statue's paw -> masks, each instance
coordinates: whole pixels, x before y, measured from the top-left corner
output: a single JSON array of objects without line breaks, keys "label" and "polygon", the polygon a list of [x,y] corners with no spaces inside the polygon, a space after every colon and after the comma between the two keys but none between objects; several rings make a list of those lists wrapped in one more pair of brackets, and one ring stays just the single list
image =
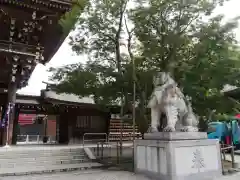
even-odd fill
[{"label": "statue's paw", "polygon": [[165,127],[163,131],[166,132],[173,132],[177,130],[175,128],[171,126],[166,126],[168,127]]},{"label": "statue's paw", "polygon": [[154,127],[149,127],[148,131],[146,132],[151,133],[158,132],[158,129]]},{"label": "statue's paw", "polygon": [[187,127],[183,127],[182,129],[181,127],[181,132],[188,132],[189,130],[189,128]]},{"label": "statue's paw", "polygon": [[192,127],[190,131],[193,132],[198,132],[198,128],[196,127]]},{"label": "statue's paw", "polygon": [[185,132],[198,132],[198,128],[190,126],[186,126],[180,129],[182,130],[180,131]]}]

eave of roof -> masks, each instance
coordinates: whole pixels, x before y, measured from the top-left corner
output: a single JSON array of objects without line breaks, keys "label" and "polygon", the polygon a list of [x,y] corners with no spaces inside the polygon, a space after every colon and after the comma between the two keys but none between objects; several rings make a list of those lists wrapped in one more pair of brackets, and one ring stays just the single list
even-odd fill
[{"label": "eave of roof", "polygon": [[233,97],[234,98],[239,99],[240,97],[240,88],[238,88],[228,91],[223,92],[225,96]]},{"label": "eave of roof", "polygon": [[47,104],[57,105],[70,106],[77,106],[92,108],[96,108],[106,112],[110,112],[116,114],[120,113],[120,111],[121,107],[116,105],[109,105],[105,106],[93,103],[75,102],[61,100],[54,98],[47,98],[47,99],[42,96],[38,96],[28,95],[17,94],[16,104],[36,105],[43,105],[43,106]]}]

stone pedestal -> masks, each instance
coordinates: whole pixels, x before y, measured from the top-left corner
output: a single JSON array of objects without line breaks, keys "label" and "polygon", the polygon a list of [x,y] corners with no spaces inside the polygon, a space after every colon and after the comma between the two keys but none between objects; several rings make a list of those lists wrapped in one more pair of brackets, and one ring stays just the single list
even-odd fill
[{"label": "stone pedestal", "polygon": [[136,140],[134,146],[135,144],[135,173],[142,173],[154,179],[167,180],[211,180],[218,177],[222,176],[222,168],[220,150],[219,144],[218,140],[207,139],[207,134],[198,132],[160,132],[154,133],[145,134],[145,140]]}]

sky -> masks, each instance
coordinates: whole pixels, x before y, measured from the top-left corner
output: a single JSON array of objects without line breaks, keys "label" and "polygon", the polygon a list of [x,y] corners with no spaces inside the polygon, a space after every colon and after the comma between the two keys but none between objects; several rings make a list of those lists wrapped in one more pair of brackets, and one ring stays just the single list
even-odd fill
[{"label": "sky", "polygon": [[[87,57],[83,56],[78,56],[74,54],[71,50],[71,48],[68,43],[69,39],[67,37],[57,52],[50,61],[50,62],[45,65],[39,64],[37,65],[32,74],[32,75],[29,80],[28,86],[18,91],[19,94],[32,95],[40,95],[40,91],[41,89],[45,89],[46,85],[42,82],[48,82],[49,76],[52,75],[46,71],[51,67],[57,67],[69,64],[80,62],[85,62]],[[240,15],[239,6],[240,8],[240,0],[230,0],[223,5],[225,6],[219,7],[215,10],[214,15],[220,14],[224,14],[225,16],[225,21],[226,21]],[[237,38],[238,41],[240,41],[240,27],[235,30],[235,31]]]}]

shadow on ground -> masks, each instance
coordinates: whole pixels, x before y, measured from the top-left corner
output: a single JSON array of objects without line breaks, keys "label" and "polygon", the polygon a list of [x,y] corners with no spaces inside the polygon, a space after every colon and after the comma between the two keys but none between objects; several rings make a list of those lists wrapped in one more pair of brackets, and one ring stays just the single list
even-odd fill
[{"label": "shadow on ground", "polygon": [[98,159],[98,162],[103,164],[106,169],[110,170],[114,170],[125,171],[134,172],[134,167],[133,158],[130,157],[130,158],[123,157],[119,159],[114,158],[110,158]]},{"label": "shadow on ground", "polygon": [[123,147],[121,153],[120,150],[118,147],[114,147],[108,148],[110,147],[106,147],[102,149],[100,147],[99,149],[93,148],[92,151],[96,157],[98,162],[104,165],[104,168],[106,168],[109,170],[121,170],[133,172],[134,171],[133,154],[133,148],[131,147]]}]

